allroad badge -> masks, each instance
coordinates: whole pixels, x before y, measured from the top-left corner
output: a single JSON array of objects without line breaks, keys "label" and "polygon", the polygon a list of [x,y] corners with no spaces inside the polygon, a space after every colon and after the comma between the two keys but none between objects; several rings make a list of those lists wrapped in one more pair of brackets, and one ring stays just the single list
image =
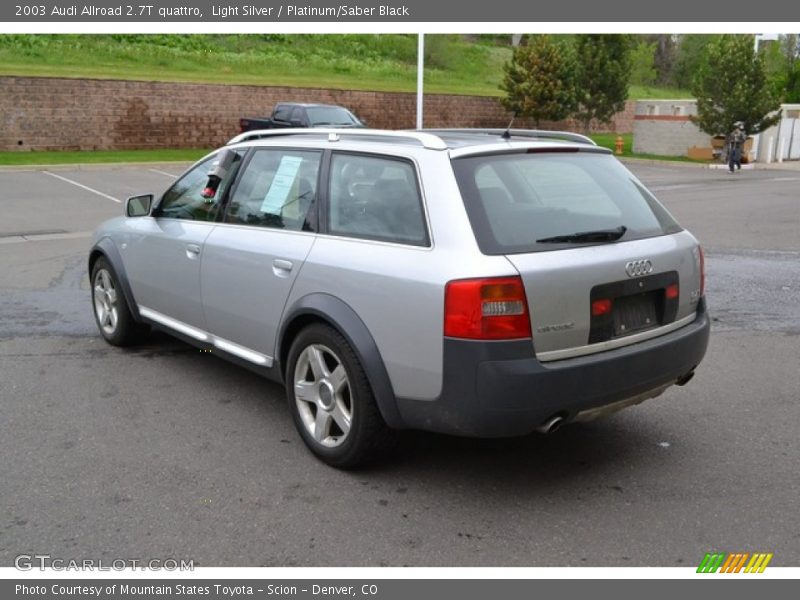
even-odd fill
[{"label": "allroad badge", "polygon": [[653,265],[649,259],[644,259],[628,262],[625,266],[625,271],[629,277],[640,277],[652,273],[653,269]]}]

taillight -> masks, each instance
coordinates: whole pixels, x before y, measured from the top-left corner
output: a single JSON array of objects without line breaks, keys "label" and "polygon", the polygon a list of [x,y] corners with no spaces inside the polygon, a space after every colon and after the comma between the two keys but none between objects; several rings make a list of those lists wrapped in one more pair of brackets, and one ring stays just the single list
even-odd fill
[{"label": "taillight", "polygon": [[701,246],[698,246],[699,263],[700,273],[700,297],[704,297],[705,285],[705,267],[704,252]]},{"label": "taillight", "polygon": [[445,291],[444,335],[448,337],[475,339],[514,339],[531,337],[530,322],[524,288],[521,277],[505,277],[457,280],[447,283]]}]

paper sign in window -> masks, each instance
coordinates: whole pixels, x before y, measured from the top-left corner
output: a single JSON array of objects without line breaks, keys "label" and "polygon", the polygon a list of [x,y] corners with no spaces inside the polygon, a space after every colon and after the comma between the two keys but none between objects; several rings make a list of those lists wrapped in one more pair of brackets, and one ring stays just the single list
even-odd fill
[{"label": "paper sign in window", "polygon": [[280,215],[290,193],[294,185],[298,171],[303,160],[301,157],[288,156],[284,156],[273,179],[272,183],[262,203],[260,210],[264,213]]}]

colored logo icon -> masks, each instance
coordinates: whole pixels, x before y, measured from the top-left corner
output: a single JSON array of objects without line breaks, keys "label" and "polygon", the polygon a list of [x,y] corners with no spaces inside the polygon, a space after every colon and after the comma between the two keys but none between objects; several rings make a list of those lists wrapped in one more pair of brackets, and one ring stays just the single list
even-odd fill
[{"label": "colored logo icon", "polygon": [[773,557],[773,553],[706,553],[696,572],[699,573],[763,573],[766,568]]}]

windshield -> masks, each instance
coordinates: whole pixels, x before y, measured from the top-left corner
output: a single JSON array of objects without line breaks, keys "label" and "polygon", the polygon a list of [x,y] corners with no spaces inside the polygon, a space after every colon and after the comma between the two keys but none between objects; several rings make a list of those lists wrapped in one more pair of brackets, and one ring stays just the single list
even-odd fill
[{"label": "windshield", "polygon": [[344,108],[336,107],[308,107],[307,112],[311,126],[322,125],[345,125],[349,126],[358,125],[359,123],[351,113]]},{"label": "windshield", "polygon": [[480,248],[486,254],[510,254],[551,250],[559,248],[638,239],[674,233],[681,229],[674,219],[629,171],[610,154],[591,152],[556,152],[511,153],[464,157],[453,160],[454,171]]}]

